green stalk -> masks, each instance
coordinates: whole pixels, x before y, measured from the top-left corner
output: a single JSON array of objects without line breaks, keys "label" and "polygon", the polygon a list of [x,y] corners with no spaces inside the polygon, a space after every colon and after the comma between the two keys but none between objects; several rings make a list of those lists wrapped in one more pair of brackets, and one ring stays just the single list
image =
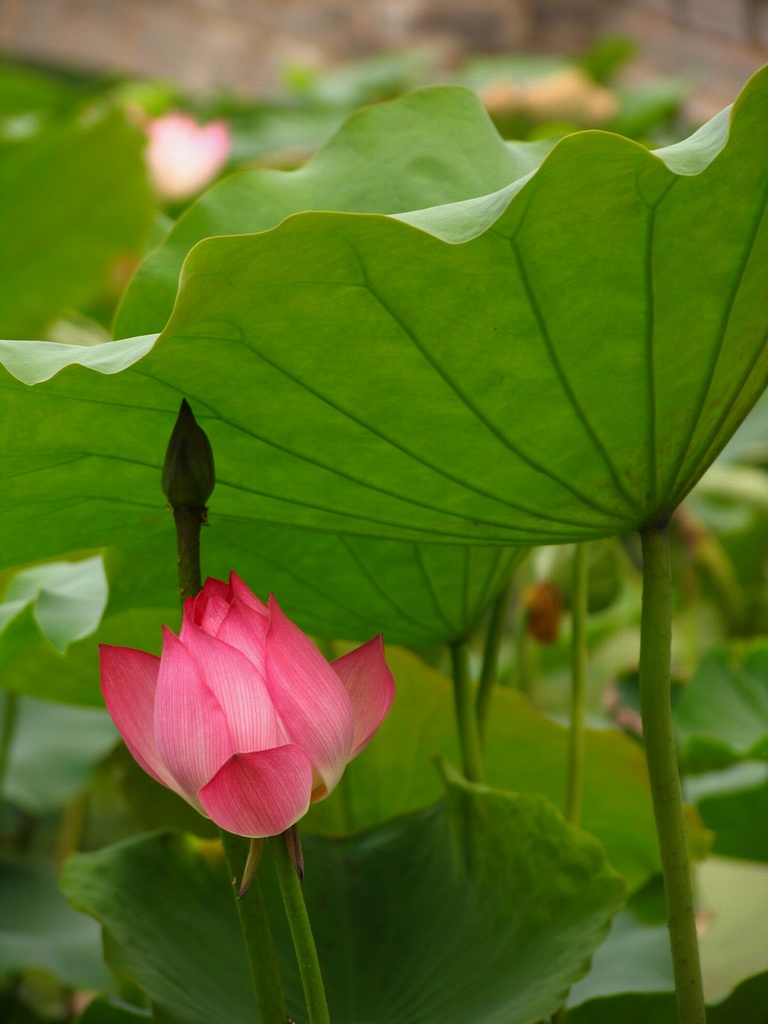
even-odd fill
[{"label": "green stalk", "polygon": [[482,668],[476,696],[476,713],[481,742],[484,736],[493,688],[497,680],[499,651],[503,637],[512,584],[511,578],[494,601],[485,641]]},{"label": "green stalk", "polygon": [[206,508],[184,506],[173,508],[177,538],[179,593],[182,606],[187,598],[198,594],[202,588],[200,561],[200,529],[206,521]]},{"label": "green stalk", "polygon": [[[588,610],[588,568],[589,546],[586,541],[575,546],[573,568],[571,662],[572,677],[571,688],[571,718],[570,722],[565,817],[570,824],[576,826],[580,825],[583,791],[584,747],[584,723],[586,699],[587,653],[586,629]],[[552,1024],[565,1024],[568,1012],[563,1004],[551,1018]]]},{"label": "green stalk", "polygon": [[272,837],[269,842],[293,941],[307,1007],[309,1024],[330,1024],[330,1020],[323,981],[314,940],[304,899],[302,884],[297,873],[296,862],[288,847],[289,830],[281,835]]},{"label": "green stalk", "polygon": [[575,545],[573,572],[571,663],[572,675],[567,787],[565,806],[565,816],[568,822],[576,826],[580,825],[583,793],[584,755],[584,728],[587,682],[587,659],[588,572],[589,544],[585,542]]},{"label": "green stalk", "polygon": [[485,782],[485,771],[476,705],[473,698],[469,666],[468,648],[465,641],[457,641],[451,645],[455,707],[464,776],[470,782]]},{"label": "green stalk", "polygon": [[[260,1024],[285,1024],[287,1015],[281,979],[271,930],[263,895],[257,875],[251,880],[246,896],[235,901],[241,930],[248,957],[249,966],[258,1008]],[[242,874],[249,852],[249,839],[219,830],[229,871],[233,881],[242,879]],[[235,885],[234,896],[239,886]]]},{"label": "green stalk", "polygon": [[641,532],[643,556],[643,602],[641,624],[640,667],[641,708],[645,746],[662,867],[676,990],[678,1024],[705,1024],[706,1018],[696,929],[692,882],[671,711],[671,568],[667,528],[665,524],[649,527]]}]

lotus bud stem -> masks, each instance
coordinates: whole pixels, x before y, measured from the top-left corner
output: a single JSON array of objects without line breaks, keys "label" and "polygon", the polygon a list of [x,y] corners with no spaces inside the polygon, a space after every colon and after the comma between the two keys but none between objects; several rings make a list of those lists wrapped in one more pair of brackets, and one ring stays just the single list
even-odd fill
[{"label": "lotus bud stem", "polygon": [[182,606],[186,599],[200,592],[202,585],[200,566],[200,526],[207,524],[207,502],[215,487],[215,473],[212,449],[206,433],[198,426],[188,402],[184,398],[167,449],[161,480],[163,491],[174,512],[177,535],[179,590]]}]

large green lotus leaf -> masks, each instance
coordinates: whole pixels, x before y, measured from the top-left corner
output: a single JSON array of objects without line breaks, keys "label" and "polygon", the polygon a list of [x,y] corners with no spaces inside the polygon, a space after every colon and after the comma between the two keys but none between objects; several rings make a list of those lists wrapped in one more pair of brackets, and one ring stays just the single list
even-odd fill
[{"label": "large green lotus leaf", "polygon": [[[311,808],[305,827],[329,835],[347,834],[431,803],[441,793],[440,781],[428,762],[436,752],[458,761],[459,756],[450,682],[409,652],[389,647],[386,654],[397,684],[397,695],[391,710],[370,746],[348,767],[338,791]],[[636,889],[660,870],[646,766],[641,748],[619,732],[587,729],[582,825],[600,839],[613,866],[623,874],[630,890]],[[523,695],[506,687],[495,692],[486,737],[486,769],[491,784],[518,792],[534,792],[545,795],[555,806],[564,807],[568,751],[568,730],[537,712]]]},{"label": "large green lotus leaf", "polygon": [[95,297],[108,282],[109,271],[117,262],[135,259],[140,254],[152,223],[153,205],[142,154],[144,134],[126,122],[122,114],[91,108],[77,115],[44,122],[37,132],[25,138],[0,142],[0,279],[0,331],[4,337],[24,338],[37,336],[64,307],[76,306]]},{"label": "large green lotus leaf", "polygon": [[[572,829],[542,797],[511,795],[453,780],[447,802],[350,839],[334,840],[305,836],[305,892],[326,981],[332,1018],[336,1024],[521,1024],[533,1024],[554,1010],[571,983],[588,969],[590,955],[605,936],[624,889],[594,838]],[[103,922],[108,961],[115,970],[138,980],[162,1013],[183,1024],[224,1020],[231,1024],[254,1021],[248,972],[237,927],[229,879],[217,845],[179,834],[159,833],[69,859],[62,884],[71,901]],[[280,899],[265,862],[264,881],[288,994],[288,1013],[301,1024],[306,1020]]]},{"label": "large green lotus leaf", "polygon": [[182,262],[196,242],[213,235],[237,235],[268,230],[290,215],[307,210],[333,210],[357,213],[398,213],[454,202],[494,192],[533,170],[552,147],[553,142],[507,143],[501,139],[475,93],[457,88],[430,88],[356,112],[303,168],[289,172],[264,169],[245,171],[227,178],[206,193],[179,220],[162,246],[143,263],[124,299],[114,328],[117,338],[160,331],[172,313]]},{"label": "large green lotus leaf", "polygon": [[743,760],[768,760],[768,646],[760,645],[751,650],[741,665],[733,664],[726,650],[718,649],[710,652],[700,665],[676,705],[674,714],[682,760],[689,772],[715,770]]},{"label": "large green lotus leaf", "polygon": [[419,227],[385,216],[309,213],[289,218],[271,232],[202,240],[188,256],[172,319],[161,336],[99,346],[91,355],[57,346],[2,346],[9,369],[25,380],[43,380],[68,362],[70,367],[30,393],[8,378],[1,419],[8,446],[1,528],[29,550],[54,552],[134,533],[155,504],[157,472],[181,394],[188,396],[212,442],[218,465],[217,505],[222,521],[243,520],[402,539],[522,544],[563,541],[627,532],[668,515],[710,463],[764,388],[767,372],[768,229],[762,219],[768,187],[768,71],[755,75],[728,116],[659,157],[621,137],[588,131],[562,139],[535,173],[494,196],[443,206],[411,218]]},{"label": "large green lotus leaf", "polygon": [[[765,305],[768,231],[761,226],[768,188],[768,159],[755,158],[755,139],[764,144],[768,74],[755,79],[734,111],[728,145],[697,174],[680,174],[626,139],[586,132],[564,139],[524,187],[505,190],[503,211],[487,197],[421,214],[416,234],[392,218],[303,214],[262,235],[208,239],[191,252],[174,315],[155,352],[143,365],[153,377],[165,343],[189,349],[216,344],[224,359],[244,359],[260,404],[252,426],[262,473],[260,508],[276,508],[306,524],[355,523],[358,529],[402,534],[408,528],[471,539],[554,540],[629,530],[665,515],[681,500],[764,388],[767,370]],[[198,397],[220,410],[228,399],[211,384]],[[192,374],[185,374],[180,386],[192,391]]]}]

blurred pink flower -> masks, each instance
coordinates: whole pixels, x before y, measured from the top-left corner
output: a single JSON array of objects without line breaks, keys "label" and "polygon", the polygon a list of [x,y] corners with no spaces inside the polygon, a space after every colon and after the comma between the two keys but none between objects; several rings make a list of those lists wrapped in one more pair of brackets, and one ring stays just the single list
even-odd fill
[{"label": "blurred pink flower", "polygon": [[178,113],[170,113],[150,121],[147,127],[149,142],[146,155],[150,176],[159,195],[166,200],[181,200],[196,194],[212,181],[226,163],[231,149],[231,135],[228,123],[223,120],[213,121],[204,126],[199,125],[192,117]]},{"label": "blurred pink flower", "polygon": [[394,696],[394,682],[385,661],[380,636],[329,664],[306,635],[283,614],[273,596],[265,606],[233,572],[229,584],[209,578],[198,596],[186,600],[179,637],[165,627],[162,657],[129,648],[101,645],[101,688],[108,710],[134,758],[144,770],[227,831],[254,838],[280,834],[304,815],[311,803],[327,796],[338,782],[348,762],[364,748],[388,712]]}]

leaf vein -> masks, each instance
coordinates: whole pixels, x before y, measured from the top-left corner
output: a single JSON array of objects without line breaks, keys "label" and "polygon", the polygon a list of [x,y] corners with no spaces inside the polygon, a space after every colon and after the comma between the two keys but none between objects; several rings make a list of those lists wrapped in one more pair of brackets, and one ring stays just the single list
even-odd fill
[{"label": "leaf vein", "polygon": [[[231,420],[211,405],[210,400],[199,399],[185,389],[184,394],[195,402],[210,409],[213,416],[226,425],[274,449],[371,491],[393,498],[406,504],[467,522],[526,534],[526,527],[516,527],[508,522],[481,517],[474,513],[470,516],[443,508],[370,482],[356,475],[291,448]],[[594,523],[559,517],[549,513],[505,500],[466,483],[462,479],[436,467],[389,438],[374,427],[346,410],[265,355],[241,336],[238,342],[279,373],[344,417],[350,420],[402,453],[432,471],[471,492],[498,502],[509,508],[556,525],[594,530]],[[143,370],[137,372],[139,374],[171,388],[181,394],[181,390]],[[294,504],[338,514],[338,510],[328,509],[298,501]],[[354,518],[365,518],[354,512]],[[609,513],[615,518],[620,518],[614,513]],[[551,536],[563,536],[553,532]],[[544,529],[542,536],[548,534]]]},{"label": "leaf vein", "polygon": [[636,511],[641,512],[641,507],[622,481],[604,444],[577,398],[574,387],[569,380],[562,363],[557,353],[540,305],[535,295],[522,258],[522,254],[516,242],[510,240],[510,245],[515,257],[521,281],[525,290],[529,303],[548,356],[565,395],[593,446],[605,465],[617,491]]},{"label": "leaf vein", "polygon": [[[436,373],[453,392],[459,400],[481,425],[512,454],[529,467],[570,493],[585,505],[603,514],[619,521],[622,517],[608,507],[604,506],[556,474],[518,447],[494,424],[485,416],[476,404],[450,375],[431,352],[369,282],[368,287],[372,296],[411,342]],[[510,507],[529,512],[531,511],[501,498],[494,498]],[[469,488],[490,498],[496,496],[485,494],[482,489],[473,486]],[[538,510],[533,513],[538,517],[547,518]],[[454,478],[445,471],[437,470],[450,479]],[[456,481],[466,487],[470,486],[460,480]]]},{"label": "leaf vein", "polygon": [[439,617],[451,632],[452,636],[458,631],[458,626],[446,614],[441,604],[431,576],[424,558],[424,552],[420,546],[416,551],[419,569],[421,573],[431,597],[436,611]]},{"label": "leaf vein", "polygon": [[[756,218],[741,262],[734,277],[733,283],[723,310],[719,330],[719,340],[713,350],[702,391],[697,401],[695,413],[691,419],[686,438],[680,446],[680,453],[673,469],[671,492],[677,492],[679,479],[693,440],[697,425],[703,412],[716,375],[717,366],[720,360],[728,328],[738,295],[746,273],[758,234],[763,221],[768,203],[768,177],[767,175],[762,195],[762,206]],[[765,343],[765,339],[754,359],[750,364],[749,372],[743,376],[735,396],[717,422],[716,435],[727,418],[743,389],[747,379],[763,350]]]},{"label": "leaf vein", "polygon": [[378,579],[373,575],[347,537],[340,535],[340,539],[364,577],[368,581],[372,588],[395,612],[399,618],[407,623],[414,622],[426,629],[431,629],[430,624],[410,613],[406,615],[394,599],[380,583]]}]

